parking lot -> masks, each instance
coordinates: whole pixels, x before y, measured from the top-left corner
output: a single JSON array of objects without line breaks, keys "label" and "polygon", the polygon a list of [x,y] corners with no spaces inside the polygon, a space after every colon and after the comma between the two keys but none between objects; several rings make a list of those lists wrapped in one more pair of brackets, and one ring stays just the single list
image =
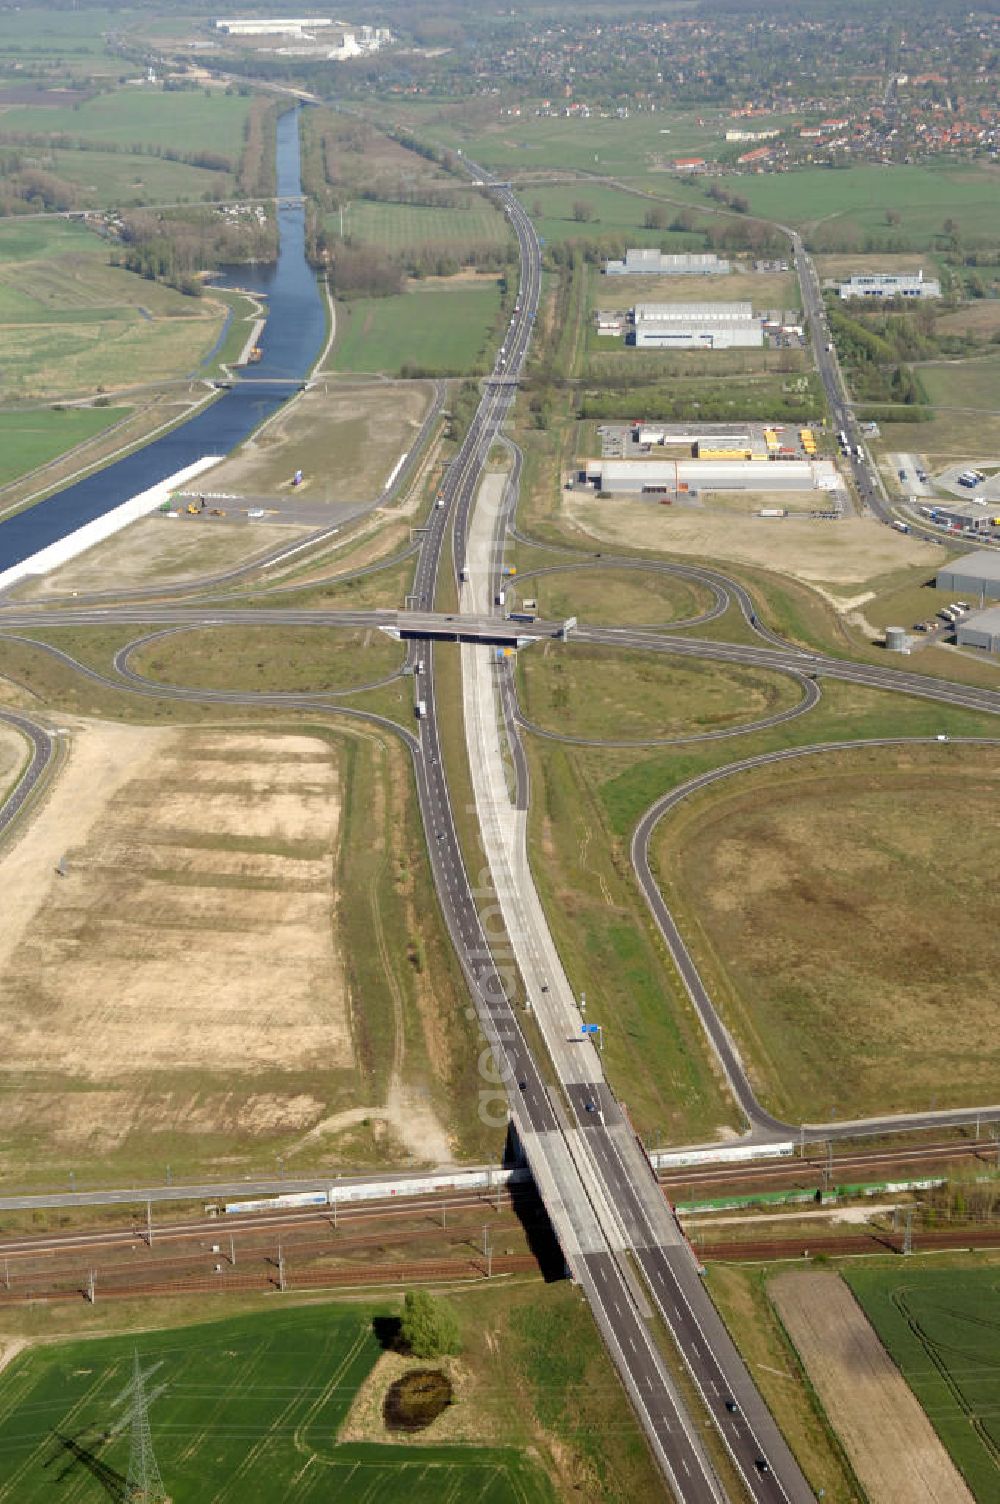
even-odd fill
[{"label": "parking lot", "polygon": [[[710,457],[704,451],[737,450],[762,455],[774,454],[775,459],[812,459],[822,446],[822,431],[812,427],[758,422],[736,421],[730,424],[667,423],[645,422],[601,424],[598,428],[602,458],[621,459]],[[810,434],[812,447],[803,440],[803,434]]]}]

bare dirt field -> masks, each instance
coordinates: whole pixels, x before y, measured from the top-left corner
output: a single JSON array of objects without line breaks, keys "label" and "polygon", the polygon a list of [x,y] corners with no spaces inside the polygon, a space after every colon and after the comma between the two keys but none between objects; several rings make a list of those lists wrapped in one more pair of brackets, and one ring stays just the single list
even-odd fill
[{"label": "bare dirt field", "polygon": [[28,746],[24,738],[10,726],[0,723],[0,802],[4,799],[24,763],[28,753]]},{"label": "bare dirt field", "polygon": [[626,308],[640,302],[751,302],[755,310],[798,307],[800,298],[795,276],[790,273],[733,273],[727,276],[652,276],[594,277],[593,307],[598,308]]},{"label": "bare dirt field", "polygon": [[915,273],[922,269],[928,277],[936,274],[936,269],[927,253],[912,252],[908,253],[876,253],[841,255],[829,255],[819,254],[813,258],[820,278],[830,277],[846,280],[855,272],[870,274],[881,272],[890,272],[895,274]]},{"label": "bare dirt field", "polygon": [[[563,492],[564,516],[583,533],[594,539],[659,552],[694,556],[709,561],[729,561],[762,566],[811,584],[856,585],[908,566],[926,565],[929,570],[940,567],[944,557],[942,546],[898,533],[875,522],[853,517],[833,523],[794,517],[778,520],[722,515],[714,516],[624,499],[602,501],[580,494]],[[769,495],[766,504],[778,507],[784,505],[781,493]]]},{"label": "bare dirt field", "polygon": [[989,339],[1000,330],[1000,301],[991,298],[980,300],[945,315],[936,320],[935,327],[936,331],[951,334],[971,334],[982,339]]},{"label": "bare dirt field", "polygon": [[49,596],[128,587],[158,581],[175,583],[228,569],[283,547],[291,547],[311,530],[304,527],[244,524],[217,519],[207,520],[153,516],[136,522],[52,572],[17,587],[17,599],[42,599]]},{"label": "bare dirt field", "polygon": [[[703,507],[697,509],[697,516],[718,512],[752,515],[759,513],[763,508],[783,508],[791,513],[808,513],[825,507],[826,497],[813,489],[803,491],[781,492],[780,497],[773,494],[744,491],[720,491],[709,493]],[[779,525],[782,519],[762,519]]]},{"label": "bare dirt field", "polygon": [[779,1275],[769,1283],[769,1293],[831,1421],[872,1504],[972,1504],[972,1497],[920,1406],[845,1284],[833,1273],[795,1271]]},{"label": "bare dirt field", "polygon": [[431,386],[423,383],[371,383],[355,385],[334,383],[307,391],[220,466],[203,477],[205,489],[257,496],[290,492],[294,471],[303,469],[304,480],[294,493],[311,503],[374,500],[400,457],[410,448],[430,404]]},{"label": "bare dirt field", "polygon": [[323,1080],[315,1071],[351,1067],[353,1057],[334,914],[340,795],[337,752],[313,736],[154,729],[82,722],[74,728],[68,765],[26,834],[0,864],[6,918],[0,938],[0,1023],[5,1045],[0,1077],[0,1172],[13,1170],[18,1136],[75,1146],[78,1152],[107,1152],[139,1127],[190,1133],[218,1128],[241,1135],[309,1127],[327,1105],[303,1086]]}]

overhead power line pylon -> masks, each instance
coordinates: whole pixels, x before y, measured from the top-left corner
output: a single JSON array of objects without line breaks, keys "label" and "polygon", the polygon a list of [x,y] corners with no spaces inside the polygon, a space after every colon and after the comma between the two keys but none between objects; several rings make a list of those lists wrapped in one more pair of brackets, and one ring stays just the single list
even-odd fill
[{"label": "overhead power line pylon", "polygon": [[144,1374],[135,1348],[131,1380],[114,1403],[125,1407],[112,1429],[112,1435],[130,1426],[130,1450],[124,1499],[130,1504],[171,1504],[163,1483],[153,1449],[149,1420],[149,1405],[167,1386],[161,1385],[147,1393],[146,1384],[158,1364]]}]

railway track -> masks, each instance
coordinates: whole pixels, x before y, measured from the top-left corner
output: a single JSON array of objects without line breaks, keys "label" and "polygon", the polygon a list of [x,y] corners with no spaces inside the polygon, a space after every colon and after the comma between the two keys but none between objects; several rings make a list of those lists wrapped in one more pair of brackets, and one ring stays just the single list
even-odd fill
[{"label": "railway track", "polygon": [[[770,1188],[814,1188],[823,1182],[828,1163],[824,1158],[796,1158],[789,1160],[662,1171],[657,1176],[672,1201],[702,1189],[708,1197],[717,1194],[721,1188],[736,1188],[749,1192]],[[836,1156],[830,1162],[833,1183],[843,1183],[860,1178],[880,1179],[889,1177],[891,1171],[905,1169],[917,1175],[926,1170],[939,1171],[954,1163],[977,1159],[986,1167],[997,1164],[997,1144],[986,1140],[954,1140],[923,1146],[915,1146]]]},{"label": "railway track", "polygon": [[[254,1293],[270,1290],[294,1292],[404,1285],[435,1282],[470,1282],[537,1271],[538,1265],[532,1254],[493,1254],[491,1259],[471,1253],[463,1257],[375,1264],[369,1263],[343,1268],[300,1268],[292,1261],[249,1269],[221,1266],[219,1273],[195,1273],[183,1278],[150,1279],[147,1275],[114,1281],[104,1277],[94,1280],[94,1300],[143,1298],[153,1296]],[[86,1278],[74,1281],[68,1276],[57,1286],[42,1288],[40,1282],[32,1287],[7,1289],[0,1285],[0,1309],[36,1301],[67,1302],[89,1298]]]},{"label": "railway track", "polygon": [[[818,1255],[842,1257],[885,1254],[903,1256],[903,1232],[886,1232],[873,1228],[867,1232],[817,1235],[806,1234],[799,1238],[752,1239],[714,1242],[697,1238],[693,1245],[700,1259],[707,1262],[769,1262],[788,1259],[797,1260]],[[1000,1248],[1000,1228],[970,1228],[961,1229],[930,1229],[913,1232],[913,1252],[942,1252],[950,1250],[987,1250]]]}]

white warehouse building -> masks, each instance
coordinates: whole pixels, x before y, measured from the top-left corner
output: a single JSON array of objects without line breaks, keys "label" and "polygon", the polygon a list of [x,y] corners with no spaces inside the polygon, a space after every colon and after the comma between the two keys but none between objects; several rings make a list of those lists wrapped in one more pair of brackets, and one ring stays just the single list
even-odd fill
[{"label": "white warehouse building", "polygon": [[750,302],[736,302],[715,301],[692,303],[636,303],[633,312],[634,323],[667,322],[699,323],[744,321],[754,318]]},{"label": "white warehouse building", "polygon": [[717,350],[740,348],[760,348],[763,344],[763,331],[759,321],[713,322],[707,326],[679,323],[653,323],[636,325],[635,344],[637,348],[654,349],[694,349]]},{"label": "white warehouse building", "polygon": [[233,36],[276,35],[287,35],[298,36],[305,32],[310,32],[319,27],[330,27],[333,23],[330,18],[312,17],[308,18],[238,19],[218,19],[215,23],[216,29]]},{"label": "white warehouse building", "polygon": [[690,303],[648,303],[635,305],[633,313],[635,347],[649,349],[706,349],[710,350],[761,347],[764,341],[762,321],[753,315],[751,304],[747,302]]},{"label": "white warehouse building", "polygon": [[808,491],[816,488],[817,476],[809,461],[790,461],[780,464],[769,464],[765,461],[633,460],[602,459],[589,462],[586,471],[586,481],[598,491],[612,494],[638,496],[668,496],[725,490]]},{"label": "white warehouse building", "polygon": [[729,261],[719,258],[715,253],[690,253],[666,254],[655,248],[628,248],[624,260],[609,260],[604,267],[606,275],[656,275],[667,276],[690,275],[727,275],[731,269]]},{"label": "white warehouse building", "polygon": [[923,299],[941,297],[941,287],[938,279],[924,278],[922,269],[916,273],[854,273],[850,280],[839,285],[839,295],[842,300],[880,298],[910,298]]}]

